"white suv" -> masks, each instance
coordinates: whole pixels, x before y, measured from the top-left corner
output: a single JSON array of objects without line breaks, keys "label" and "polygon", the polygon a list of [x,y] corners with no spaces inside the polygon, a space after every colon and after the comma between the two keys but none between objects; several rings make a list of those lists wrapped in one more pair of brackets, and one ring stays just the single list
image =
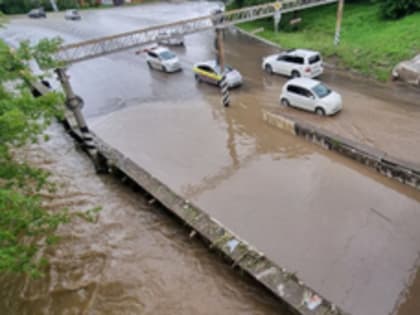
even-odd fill
[{"label": "white suv", "polygon": [[165,72],[175,72],[181,70],[181,66],[178,58],[175,53],[167,48],[163,47],[158,47],[149,49],[145,52],[147,53],[146,60],[149,67],[154,69],[161,70]]},{"label": "white suv", "polygon": [[276,73],[292,77],[292,78],[303,77],[315,78],[323,73],[322,59],[319,52],[302,49],[294,49],[296,50],[291,50],[278,54],[273,55],[263,58],[262,67],[264,70],[271,74]]}]

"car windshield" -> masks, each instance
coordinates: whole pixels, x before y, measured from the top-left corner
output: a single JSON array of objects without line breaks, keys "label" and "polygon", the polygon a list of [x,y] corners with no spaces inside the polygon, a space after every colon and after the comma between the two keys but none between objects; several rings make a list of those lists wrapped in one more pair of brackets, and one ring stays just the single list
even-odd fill
[{"label": "car windshield", "polygon": [[172,59],[176,57],[175,53],[174,53],[170,51],[165,51],[159,54],[159,55],[162,60],[167,60]]},{"label": "car windshield", "polygon": [[321,84],[319,84],[312,88],[312,91],[320,98],[321,98],[325,97],[331,93],[331,91],[328,87],[323,84],[319,83]]},{"label": "car windshield", "polygon": [[[228,66],[230,65],[225,65],[225,71],[226,73],[231,71],[233,70],[232,67]],[[221,70],[219,66],[220,65],[216,65],[214,69],[215,69],[216,73],[221,73]]]}]

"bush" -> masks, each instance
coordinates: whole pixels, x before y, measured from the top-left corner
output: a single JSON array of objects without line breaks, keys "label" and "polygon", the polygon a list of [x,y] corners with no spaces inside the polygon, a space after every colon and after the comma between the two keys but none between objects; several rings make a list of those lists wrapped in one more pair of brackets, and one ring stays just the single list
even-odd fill
[{"label": "bush", "polygon": [[381,13],[384,18],[391,19],[397,19],[412,13],[416,11],[420,10],[420,0],[381,0]]}]

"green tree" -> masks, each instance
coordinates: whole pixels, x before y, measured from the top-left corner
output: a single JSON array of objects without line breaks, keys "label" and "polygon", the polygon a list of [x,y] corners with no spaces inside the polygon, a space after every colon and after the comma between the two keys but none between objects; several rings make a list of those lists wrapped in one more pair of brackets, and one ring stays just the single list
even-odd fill
[{"label": "green tree", "polygon": [[377,2],[379,2],[381,6],[381,12],[383,17],[391,19],[397,19],[414,12],[420,10],[420,0],[382,0]]},{"label": "green tree", "polygon": [[35,99],[32,95],[29,82],[39,79],[31,75],[30,61],[37,60],[40,65],[46,67],[53,66],[55,63],[50,54],[56,50],[61,41],[55,38],[54,40],[43,40],[32,46],[27,42],[23,42],[15,51],[0,40],[0,272],[24,272],[33,275],[39,274],[40,269],[45,262],[42,258],[37,258],[38,248],[46,246],[56,239],[54,233],[59,224],[67,221],[69,218],[65,210],[49,212],[42,208],[40,191],[53,188],[48,179],[48,174],[40,169],[34,168],[15,158],[14,152],[16,148],[30,142],[36,142],[41,134],[53,119],[61,114],[62,96],[54,91]]}]

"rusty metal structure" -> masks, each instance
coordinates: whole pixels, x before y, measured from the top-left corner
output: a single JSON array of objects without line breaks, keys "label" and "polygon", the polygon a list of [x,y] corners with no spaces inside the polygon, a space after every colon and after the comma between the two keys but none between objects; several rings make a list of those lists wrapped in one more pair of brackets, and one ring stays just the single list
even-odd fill
[{"label": "rusty metal structure", "polygon": [[146,28],[120,34],[75,43],[62,46],[56,56],[57,59],[67,64],[75,63],[109,54],[140,46],[154,43],[161,39],[163,34],[168,38],[181,34],[185,35],[215,28],[225,28],[237,24],[274,16],[275,12],[281,10],[282,13],[286,13],[318,6],[337,2],[339,0],[285,0],[272,3],[249,7],[241,9],[224,12],[219,12],[215,14],[175,22]]}]

